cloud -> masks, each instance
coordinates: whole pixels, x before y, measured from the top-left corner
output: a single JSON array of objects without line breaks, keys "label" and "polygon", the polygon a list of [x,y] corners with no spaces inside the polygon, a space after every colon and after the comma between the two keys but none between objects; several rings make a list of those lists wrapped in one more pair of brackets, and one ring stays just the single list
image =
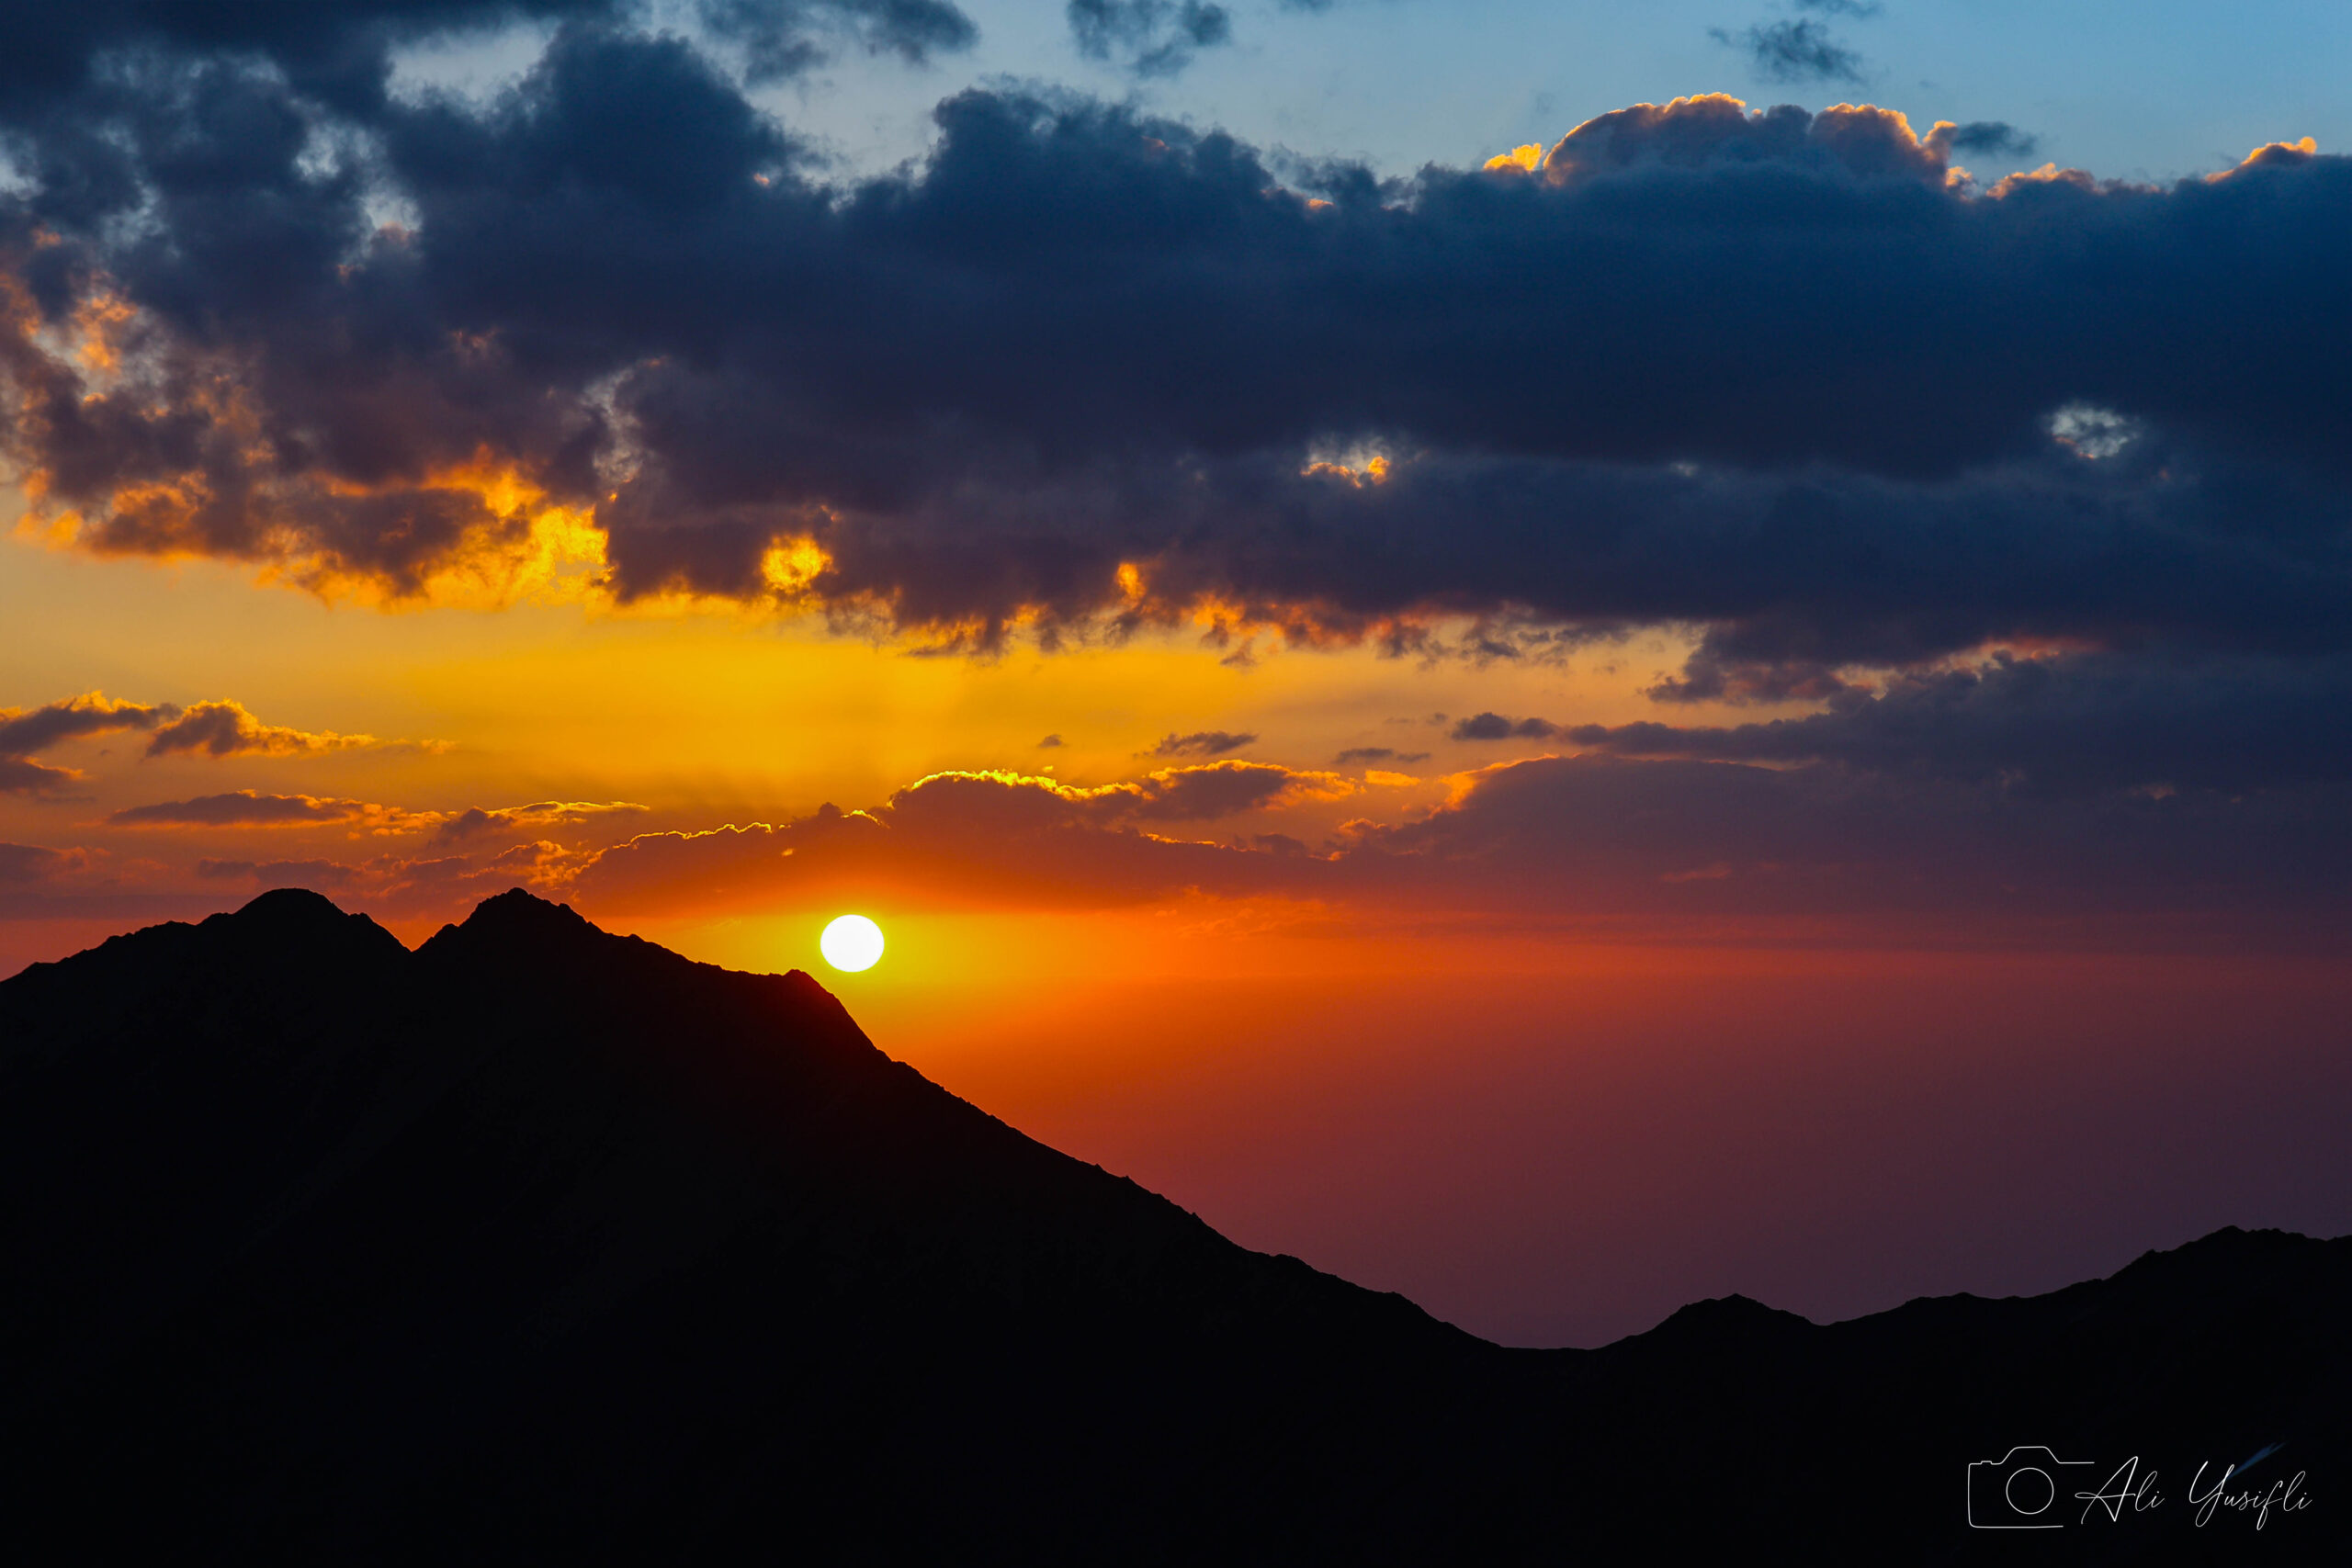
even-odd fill
[{"label": "cloud", "polygon": [[1873,17],[1883,13],[1883,6],[1876,0],[1792,0],[1797,9],[1860,19]]},{"label": "cloud", "polygon": [[381,744],[372,736],[305,731],[264,724],[235,701],[207,701],[191,705],[178,718],[156,729],[145,750],[152,757],[178,752],[200,752],[216,758],[243,754],[285,756],[373,747]]},{"label": "cloud", "polygon": [[48,848],[0,841],[0,883],[28,883],[42,880],[68,863],[68,857],[62,852]]},{"label": "cloud", "polygon": [[1941,134],[1941,144],[1951,152],[1979,153],[2022,158],[2030,154],[2038,148],[2038,138],[2002,121],[1975,121],[1956,125],[1939,122],[1935,130]]},{"label": "cloud", "polygon": [[1479,909],[1491,919],[1557,919],[1627,934],[1713,931],[1728,941],[2006,942],[2062,947],[2339,943],[2352,838],[2326,822],[2352,793],[2285,791],[2234,800],[2215,793],[2004,795],[1997,785],[1871,774],[1849,769],[1580,756],[1513,762],[1476,773],[1453,803],[1414,823],[1362,829],[1333,871],[1339,885],[1414,894],[1422,908]]},{"label": "cloud", "polygon": [[1156,770],[1138,784],[1103,786],[1089,797],[1113,818],[1173,821],[1207,820],[1306,798],[1335,798],[1348,794],[1353,786],[1333,774],[1287,769],[1274,765],[1228,761],[1200,766]]},{"label": "cloud", "polygon": [[1260,739],[1255,733],[1235,733],[1214,730],[1178,735],[1171,732],[1156,744],[1149,754],[1163,757],[1186,756],[1218,756],[1253,743]]},{"label": "cloud", "polygon": [[[145,755],[151,758],[187,752],[218,758],[239,755],[304,755],[390,744],[369,736],[306,731],[266,724],[234,700],[205,700],[183,707],[174,704],[145,705],[113,700],[95,692],[31,709],[0,709],[0,793],[53,795],[81,780],[78,772],[38,762],[31,754],[64,740],[124,730],[150,731]],[[441,743],[427,741],[421,750],[442,750]]]},{"label": "cloud", "polygon": [[1213,763],[1157,769],[1141,779],[1090,787],[1005,773],[954,771],[933,775],[890,796],[887,818],[893,825],[929,821],[951,801],[1001,802],[985,809],[1008,813],[1008,820],[1072,820],[1102,825],[1204,821],[1308,799],[1335,799],[1348,795],[1355,786],[1335,774],[1231,760]]},{"label": "cloud", "polygon": [[[379,68],[394,42],[492,15],[453,6],[427,23],[363,7],[265,8],[334,18],[218,20],[91,6],[30,31],[0,114],[26,178],[0,196],[0,439],[51,518],[91,551],[241,559],[327,592],[413,599],[556,582],[612,598],[714,594],[962,647],[1204,625],[1238,654],[1278,641],[1433,652],[1444,625],[1543,627],[1566,642],[1673,626],[1699,649],[1661,697],[1826,704],[2010,649],[2093,649],[2161,671],[2207,660],[2324,662],[2349,653],[2352,353],[2312,306],[2352,269],[2352,162],[2278,142],[2217,177],[2144,186],[2051,167],[1984,185],[1956,171],[1956,153],[2019,152],[2028,139],[1996,121],[1915,128],[1881,107],[1750,109],[1721,95],[1626,107],[1573,128],[1529,167],[1429,169],[1398,182],[1343,164],[1292,164],[1224,136],[1072,95],[974,90],[945,100],[923,159],[872,179],[841,181],[731,73],[746,43],[653,35],[609,11],[558,16],[541,59],[494,101],[384,95]],[[0,784],[52,794],[71,778],[26,750],[0,753]],[[1474,629],[1463,652],[1517,646]]]},{"label": "cloud", "polygon": [[202,881],[243,883],[264,887],[300,886],[332,893],[352,904],[390,918],[447,918],[458,915],[481,898],[515,886],[528,886],[552,897],[567,894],[571,879],[591,856],[548,840],[513,845],[492,854],[379,855],[355,863],[324,859],[284,860],[206,859],[197,862],[196,874]]},{"label": "cloud", "polygon": [[[381,107],[394,51],[400,46],[489,31],[521,21],[605,25],[630,20],[640,9],[629,0],[434,0],[428,4],[362,0],[346,5],[205,7],[130,5],[50,7],[11,29],[9,56],[0,63],[0,89],[20,102],[47,107],[99,74],[98,66],[137,55],[256,57],[266,60],[303,93],[346,110]],[[970,46],[978,33],[968,17],[945,0],[699,0],[695,17],[713,35],[741,49],[750,78],[759,83],[807,70],[842,41],[916,62]]]},{"label": "cloud", "polygon": [[1196,886],[1222,891],[1280,889],[1265,855],[1167,834],[1172,825],[1229,819],[1348,795],[1356,786],[1336,775],[1230,761],[1157,771],[1144,779],[1089,788],[1007,773],[959,772],[932,775],[895,792],[873,811],[843,812],[830,805],[792,822],[643,834],[594,854],[577,874],[575,890],[585,904],[638,909],[675,907],[739,908],[840,887],[890,888],[911,899],[1007,905],[1125,906]]},{"label": "cloud", "polygon": [[945,0],[700,0],[698,16],[714,35],[742,49],[747,79],[756,86],[799,74],[826,59],[832,39],[845,37],[870,54],[894,53],[910,63],[924,63],[936,54],[965,51],[977,41],[979,31],[966,14]]},{"label": "cloud", "polygon": [[80,774],[73,770],[54,768],[23,758],[0,756],[0,793],[33,795],[53,795],[61,793],[79,779]]},{"label": "cloud", "polygon": [[105,850],[81,846],[62,848],[0,842],[0,920],[102,920],[121,925],[207,913],[198,902],[154,886],[153,874],[163,869],[149,863],[112,863]]},{"label": "cloud", "polygon": [[603,802],[545,801],[523,806],[497,808],[472,807],[441,821],[435,834],[435,843],[456,843],[488,833],[541,829],[553,827],[576,827],[608,816],[646,813],[650,807],[634,802]]},{"label": "cloud", "polygon": [[73,784],[82,776],[74,770],[50,766],[32,760],[32,755],[62,740],[128,729],[150,729],[175,716],[180,710],[169,705],[148,705],[115,701],[96,692],[29,709],[0,708],[0,794],[53,795]]},{"label": "cloud", "polygon": [[2352,784],[2352,660],[2155,659],[2089,652],[2019,658],[2004,651],[1979,667],[1896,675],[1875,692],[1849,688],[1836,694],[1825,713],[1730,727],[1579,726],[1561,732],[1577,746],[1624,755],[1770,762],[1820,761],[1878,773],[1940,778],[2046,794],[2204,789],[2235,795],[2268,788]]},{"label": "cloud", "polygon": [[1369,762],[1416,762],[1428,760],[1430,753],[1422,751],[1402,753],[1391,748],[1373,746],[1345,749],[1335,757],[1335,765],[1345,766]]},{"label": "cloud", "polygon": [[248,789],[178,801],[128,807],[112,813],[107,819],[110,825],[125,827],[200,826],[205,827],[305,827],[365,821],[378,831],[394,831],[429,825],[438,818],[359,801],[300,795],[266,794]]},{"label": "cloud", "polygon": [[[1593,751],[1500,763],[1459,776],[1444,803],[1330,831],[1319,808],[1344,795],[1395,810],[1401,774],[1352,784],[1338,776],[1228,761],[1092,788],[1004,773],[948,773],[916,781],[867,812],[825,807],[795,820],[638,834],[601,849],[536,840],[487,852],[390,852],[358,861],[210,859],[196,863],[198,881],[328,888],[388,915],[441,918],[488,892],[520,882],[610,914],[775,909],[859,893],[914,907],[1117,908],[1196,896],[1310,906],[1357,927],[1429,920],[1487,929],[1576,929],[1599,940],[1964,943],[2010,942],[2055,947],[2341,946],[2352,901],[2352,761],[2337,731],[2313,735],[2302,759],[2253,758],[2154,786],[2150,771],[2123,761],[2097,777],[2044,770],[2072,753],[2036,739],[2075,721],[2175,725],[2165,758],[2228,753],[2230,697],[2259,683],[2245,670],[2177,671],[2169,687],[2123,701],[2101,683],[2142,678],[2127,661],[2034,671],[2020,660],[1923,688],[1856,699],[1822,720],[1726,727],[1615,727],[1576,734]],[[14,845],[0,852],[0,874],[28,886],[73,869],[51,852]],[[1918,744],[1882,739],[1902,729],[1939,731],[1922,767]],[[314,802],[301,818],[334,817],[356,803]],[[2242,733],[2268,736],[2277,727],[2257,714]]]},{"label": "cloud", "polygon": [[[1719,42],[1744,50],[1758,78],[1788,85],[1838,82],[1860,86],[1866,81],[1861,56],[1839,43],[1819,22],[1798,19],[1752,25],[1736,34],[1721,28],[1710,28],[1710,35]],[[1816,5],[1813,8],[1851,15],[1863,14],[1843,5]]]},{"label": "cloud", "polygon": [[63,739],[130,728],[150,728],[180,712],[170,705],[148,705],[114,701],[96,692],[31,709],[0,709],[0,755],[23,756],[35,753]]},{"label": "cloud", "polygon": [[1053,749],[1064,746],[1063,737],[1058,733],[1052,733],[1046,736],[1037,742],[1038,749]]},{"label": "cloud", "polygon": [[205,859],[197,862],[197,875],[207,880],[249,881],[273,887],[300,886],[319,890],[348,888],[360,881],[364,873],[359,868],[322,859],[256,862],[250,860]]},{"label": "cloud", "polygon": [[1450,738],[1456,740],[1498,740],[1510,739],[1546,739],[1560,733],[1558,727],[1539,717],[1530,717],[1515,721],[1491,712],[1482,712],[1457,721],[1450,731]]},{"label": "cloud", "polygon": [[1006,774],[950,774],[922,781],[870,813],[828,808],[793,822],[641,835],[585,858],[570,885],[583,907],[617,912],[787,908],[855,889],[918,904],[1117,908],[1191,894],[1293,901],[1374,924],[1408,918],[1521,929],[1563,927],[1637,941],[1702,931],[1722,942],[2017,942],[2062,947],[2342,943],[2352,850],[2341,816],[2352,795],[2340,785],[2231,797],[2219,792],[2016,794],[1999,784],[1822,764],[1782,765],[1587,756],[1510,762],[1467,774],[1446,804],[1403,822],[1357,821],[1317,850],[1274,815],[1221,844],[1159,835],[1140,818],[1113,815],[1087,792]]},{"label": "cloud", "polygon": [[[363,170],[331,178],[285,147],[231,146],[243,182],[182,188],[178,164],[141,165],[170,246],[128,250],[57,208],[95,169],[17,199],[61,243],[7,253],[35,310],[69,328],[102,293],[134,310],[109,373],[20,338],[9,362],[12,448],[97,550],[199,552],[276,563],[308,581],[418,594],[467,570],[504,580],[560,544],[586,550],[621,596],[680,590],[827,606],[986,643],[1023,615],[1047,626],[1110,615],[1177,622],[1209,603],[1284,636],[1387,637],[1416,616],[1506,610],[1584,626],[1686,622],[1855,658],[1914,659],[1998,635],[2217,638],[2329,634],[2340,584],[2341,364],[2296,325],[2295,290],[2238,288],[2246,276],[2325,277],[2349,251],[2342,162],[2299,152],[2164,190],[2045,178],[1993,196],[1947,182],[1960,126],[1922,137],[1887,110],[1748,111],[1720,96],[1614,111],[1562,137],[1534,175],[1433,169],[1401,188],[1333,173],[1311,209],[1239,143],[1101,106],[974,92],[942,105],[940,143],[922,166],[840,191],[803,182],[793,141],[678,41],[573,31],[501,106],[393,105],[367,117],[413,226],[367,229]],[[197,112],[92,100],[74,111],[129,149],[311,112],[288,89],[189,61],[158,99]],[[2099,464],[2052,438],[2054,412],[2075,403],[2115,409],[2148,434]],[[1309,459],[1340,439],[1401,454],[1373,484]],[[232,430],[255,418],[290,434],[266,468]],[[2215,570],[2245,588],[2209,606],[2196,588]],[[642,135],[628,105],[659,102],[661,134]],[[1931,387],[1928,404],[1859,389]]]},{"label": "cloud", "polygon": [[1079,52],[1094,60],[1114,62],[1138,76],[1170,76],[1187,67],[1197,51],[1227,43],[1231,35],[1231,17],[1224,6],[1203,0],[1068,0],[1067,16]]}]

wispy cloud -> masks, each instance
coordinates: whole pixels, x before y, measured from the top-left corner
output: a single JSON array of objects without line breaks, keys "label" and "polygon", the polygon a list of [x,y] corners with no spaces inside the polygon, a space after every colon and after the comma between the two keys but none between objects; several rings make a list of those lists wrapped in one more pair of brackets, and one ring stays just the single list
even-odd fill
[{"label": "wispy cloud", "polygon": [[1752,71],[1762,80],[1787,85],[1840,83],[1860,87],[1868,81],[1864,61],[1857,51],[1838,42],[1821,23],[1801,18],[1752,25],[1737,31],[1711,28],[1709,36],[1747,54]]},{"label": "wispy cloud", "polygon": [[1231,13],[1210,0],[1068,0],[1067,16],[1078,51],[1088,58],[1114,62],[1138,76],[1171,76],[1188,66],[1198,51],[1228,43],[1231,37]]},{"label": "wispy cloud", "polygon": [[1491,712],[1483,712],[1456,721],[1449,733],[1453,740],[1487,741],[1514,739],[1546,739],[1560,733],[1558,727],[1542,718],[1533,716],[1514,720]]},{"label": "wispy cloud", "polygon": [[644,814],[650,808],[641,804],[623,801],[606,802],[544,801],[523,806],[490,808],[473,807],[442,820],[435,837],[438,843],[456,843],[488,834],[521,830],[538,831],[556,827],[576,827],[611,816]]},{"label": "wispy cloud", "polygon": [[376,832],[411,831],[435,825],[442,818],[436,813],[417,813],[359,800],[300,795],[276,795],[249,789],[119,809],[106,819],[110,826],[135,828],[209,827],[301,828],[340,824],[360,824]]},{"label": "wispy cloud", "polygon": [[1148,754],[1162,757],[1193,756],[1220,756],[1254,743],[1261,738],[1255,733],[1236,733],[1218,730],[1206,730],[1180,735],[1172,732],[1155,744]]}]

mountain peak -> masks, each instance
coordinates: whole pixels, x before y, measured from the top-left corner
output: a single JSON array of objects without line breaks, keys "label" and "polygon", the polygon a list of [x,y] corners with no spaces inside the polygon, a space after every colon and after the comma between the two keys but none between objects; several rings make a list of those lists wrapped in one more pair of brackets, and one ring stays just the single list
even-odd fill
[{"label": "mountain peak", "polygon": [[588,942],[619,941],[585,919],[569,905],[542,898],[518,886],[481,901],[464,921],[444,926],[419,952],[441,953],[450,950],[572,948]]},{"label": "mountain peak", "polygon": [[567,904],[542,898],[517,886],[480,902],[463,925],[504,929],[570,931],[598,929]]},{"label": "mountain peak", "polygon": [[1739,1293],[1687,1303],[1649,1333],[1668,1341],[1697,1340],[1724,1341],[1746,1346],[1804,1336],[1818,1326],[1800,1314],[1772,1307]]},{"label": "mountain peak", "polygon": [[323,895],[300,886],[285,886],[263,892],[234,912],[240,920],[268,921],[305,919],[341,920],[349,916]]},{"label": "mountain peak", "polygon": [[202,923],[238,942],[257,942],[274,949],[352,945],[404,952],[396,939],[366,914],[347,912],[319,893],[298,887],[282,887],[262,893],[232,913],[215,916]]}]

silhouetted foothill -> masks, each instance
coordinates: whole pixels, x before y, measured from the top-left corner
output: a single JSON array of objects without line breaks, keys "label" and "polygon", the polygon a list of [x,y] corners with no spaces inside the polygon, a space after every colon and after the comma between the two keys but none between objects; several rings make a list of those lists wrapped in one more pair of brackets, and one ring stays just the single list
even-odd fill
[{"label": "silhouetted foothill", "polygon": [[414,951],[315,895],[283,890],[199,925],[151,928],[0,984],[0,1478],[11,1538],[74,1543],[61,1561],[430,1562],[1510,1562],[1585,1550],[1613,1562],[1712,1550],[1956,1562],[1985,1547],[1962,1506],[1968,1466],[2031,1444],[2110,1469],[2129,1455],[2163,1469],[2165,1506],[2068,1522],[2067,1562],[2171,1562],[2245,1550],[2254,1520],[2238,1509],[2195,1528],[2186,1498],[2195,1470],[2258,1460],[2236,1488],[2303,1475],[2312,1507],[2270,1515],[2258,1544],[2291,1562],[2345,1547],[2351,1242],[2230,1230],[2045,1298],[1931,1300],[1826,1328],[1737,1297],[1687,1307],[1656,1330],[1594,1351],[1504,1350],[1292,1259],[1250,1253],[1136,1184],[1045,1148],[882,1055],[816,981],[704,966],[513,891]]}]

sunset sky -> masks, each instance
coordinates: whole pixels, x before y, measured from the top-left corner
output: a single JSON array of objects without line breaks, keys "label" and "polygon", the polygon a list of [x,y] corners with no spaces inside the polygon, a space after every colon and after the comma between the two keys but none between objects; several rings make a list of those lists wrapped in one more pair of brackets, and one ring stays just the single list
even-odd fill
[{"label": "sunset sky", "polygon": [[[1510,1343],[1595,1343],[1731,1290],[1826,1319],[1935,1292],[2045,1290],[2226,1224],[2352,1231],[2352,9],[1945,0],[1432,5],[1415,0],[1091,0],[1021,6],[926,0],[542,0],[243,7],[108,2],[8,23],[0,82],[0,972],[301,885],[417,940],[513,885],[711,963],[818,973],[884,1048],[1033,1135],[1162,1190],[1246,1245],[1290,1252]],[[817,933],[843,910],[876,919],[890,948],[867,974],[828,970]]]}]

